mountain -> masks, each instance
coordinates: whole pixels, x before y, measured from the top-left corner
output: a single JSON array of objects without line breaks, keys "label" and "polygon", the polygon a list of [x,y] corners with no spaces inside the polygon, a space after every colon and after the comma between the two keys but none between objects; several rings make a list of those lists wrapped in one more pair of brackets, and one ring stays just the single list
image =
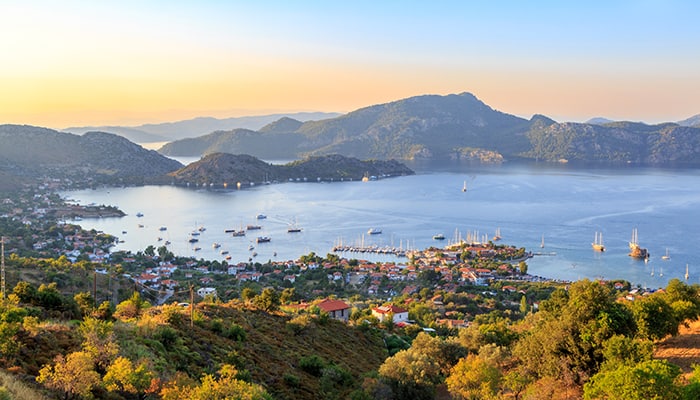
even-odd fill
[{"label": "mountain", "polygon": [[118,135],[101,132],[89,132],[80,136],[44,128],[22,125],[0,125],[0,142],[4,145],[0,146],[0,170],[15,176],[36,177],[43,176],[62,177],[74,179],[117,179],[133,182],[143,181],[144,178],[159,176],[180,168],[183,165],[152,150],[147,150]]},{"label": "mountain", "polygon": [[362,161],[355,158],[338,155],[315,156],[283,165],[276,165],[267,163],[249,155],[236,155],[224,153],[214,153],[206,156],[200,160],[168,174],[175,182],[202,185],[232,185],[239,182],[246,185],[274,181],[327,181],[360,180],[365,176],[374,176],[378,177],[408,175],[415,174],[412,170],[395,160],[383,161],[376,160]]},{"label": "mountain", "polygon": [[677,124],[683,126],[687,126],[700,127],[700,114],[698,114],[691,117],[681,121],[678,121]]},{"label": "mountain", "polygon": [[700,152],[700,128],[686,127],[671,123],[652,125],[628,122],[615,122],[604,125],[573,123],[557,123],[546,125],[533,126],[528,134],[532,149],[522,154],[527,157],[547,161],[565,160],[570,161],[626,163],[657,165],[671,164],[676,165],[697,165]]},{"label": "mountain", "polygon": [[300,121],[316,120],[337,117],[339,113],[309,112],[290,113],[239,117],[220,119],[209,117],[202,117],[174,122],[154,124],[148,124],[132,127],[111,126],[89,127],[73,127],[64,129],[63,131],[77,134],[81,134],[90,131],[101,131],[115,133],[125,137],[136,143],[159,142],[166,142],[181,139],[195,137],[217,131],[239,129],[257,130],[281,118],[293,118]]},{"label": "mountain", "polygon": [[[590,120],[595,123],[559,123],[543,115],[535,115],[528,120],[495,110],[468,93],[443,96],[431,95],[419,96],[363,108],[335,118],[301,123],[291,120],[279,120],[258,131],[246,130],[220,131],[185,141],[175,141],[164,146],[158,151],[166,155],[195,156],[217,152],[237,154],[249,154],[262,159],[298,159],[309,155],[340,154],[361,159],[458,159],[485,162],[501,162],[520,158],[547,161],[562,161],[628,163],[656,165],[700,165],[700,128],[671,123],[652,125],[635,122],[613,121],[601,118]],[[695,122],[692,118],[684,121],[684,125]]]},{"label": "mountain", "polygon": [[164,146],[158,151],[166,155],[197,156],[213,152],[243,153],[266,159],[275,158],[300,158],[308,155],[341,154],[362,159],[376,158],[380,159],[447,158],[460,158],[467,154],[474,154],[471,149],[484,149],[491,152],[514,154],[528,146],[526,134],[531,124],[528,120],[494,110],[469,93],[444,96],[430,95],[414,97],[394,102],[366,107],[335,118],[316,121],[308,121],[298,126],[290,121],[281,121],[258,132],[237,130],[216,132],[187,141],[175,141]]},{"label": "mountain", "polygon": [[585,122],[588,124],[602,125],[614,122],[614,120],[612,120],[602,117],[594,117]]}]

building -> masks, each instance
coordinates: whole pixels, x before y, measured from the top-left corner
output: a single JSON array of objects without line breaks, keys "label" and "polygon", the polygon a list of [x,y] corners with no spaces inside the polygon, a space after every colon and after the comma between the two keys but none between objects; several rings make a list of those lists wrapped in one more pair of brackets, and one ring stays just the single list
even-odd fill
[{"label": "building", "polygon": [[328,313],[330,317],[344,322],[348,322],[349,318],[350,311],[350,307],[348,304],[341,300],[325,299],[316,305],[324,312]]},{"label": "building", "polygon": [[394,323],[399,323],[408,321],[408,310],[392,305],[385,305],[387,306],[382,306],[372,309],[372,315],[379,319],[382,323],[386,319],[391,317]]}]

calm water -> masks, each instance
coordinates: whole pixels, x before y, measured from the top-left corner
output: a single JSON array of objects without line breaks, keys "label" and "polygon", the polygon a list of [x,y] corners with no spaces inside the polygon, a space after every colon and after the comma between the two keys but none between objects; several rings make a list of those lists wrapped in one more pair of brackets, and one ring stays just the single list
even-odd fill
[{"label": "calm water", "polygon": [[[325,256],[338,241],[348,244],[372,244],[411,248],[446,245],[431,238],[440,232],[449,239],[472,232],[490,238],[500,228],[502,243],[556,255],[541,255],[529,260],[530,273],[553,278],[573,280],[583,278],[622,278],[646,287],[662,287],[672,278],[682,278],[689,264],[690,283],[700,283],[700,226],[700,171],[684,169],[587,169],[568,166],[511,165],[484,167],[445,165],[430,172],[422,172],[426,166],[412,165],[419,175],[368,182],[318,183],[286,183],[254,187],[243,190],[216,191],[166,186],[103,189],[67,192],[64,197],[86,203],[115,205],[128,214],[124,218],[83,220],[81,225],[114,234],[125,241],[116,248],[138,251],[150,245],[159,246],[166,240],[171,241],[170,249],[177,254],[213,260],[223,260],[220,250],[229,250],[233,262],[246,261],[251,257],[250,245],[254,246],[258,261],[294,259],[312,251]],[[638,231],[639,243],[652,254],[647,263],[628,257],[628,242],[635,227]],[[246,237],[231,237],[224,229],[238,229],[248,224],[260,224],[263,230],[249,231]],[[591,246],[596,231],[602,232],[607,251],[603,254],[592,251]],[[199,252],[188,242],[189,234],[201,225],[206,228],[199,237]],[[389,256],[357,255],[353,257],[382,261]],[[270,236],[270,243],[254,244],[255,236]],[[287,234],[287,228],[294,222],[303,232]],[[384,231],[379,235],[368,235],[367,230],[374,227]],[[265,214],[268,219],[256,220],[256,214]],[[211,247],[214,242],[222,244],[218,250]],[[667,250],[671,260],[661,260]],[[469,190],[461,191],[465,180]],[[545,248],[539,248],[544,236]]]}]

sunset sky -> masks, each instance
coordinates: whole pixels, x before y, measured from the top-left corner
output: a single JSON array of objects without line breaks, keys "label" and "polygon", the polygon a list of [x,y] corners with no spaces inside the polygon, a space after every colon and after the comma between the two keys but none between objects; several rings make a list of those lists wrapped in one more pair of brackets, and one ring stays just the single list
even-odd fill
[{"label": "sunset sky", "polygon": [[584,121],[595,116],[644,122],[676,121],[700,113],[700,3],[693,1],[582,1],[572,5],[570,1],[199,1],[29,1],[0,1],[0,123],[18,123],[58,128],[88,125],[128,125],[181,120],[200,116],[227,117],[297,111],[343,112],[417,95],[470,92],[493,108],[527,118],[538,112],[560,121]]}]

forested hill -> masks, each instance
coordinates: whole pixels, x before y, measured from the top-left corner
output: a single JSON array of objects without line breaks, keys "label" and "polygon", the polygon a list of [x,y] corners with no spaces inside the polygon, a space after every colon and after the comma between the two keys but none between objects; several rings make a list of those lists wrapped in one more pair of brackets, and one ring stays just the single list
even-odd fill
[{"label": "forested hill", "polygon": [[523,158],[547,161],[569,161],[659,165],[696,165],[700,163],[700,128],[673,123],[655,125],[594,119],[591,123],[559,123],[539,114],[528,120],[493,109],[469,93],[442,96],[432,95],[419,96],[363,108],[335,118],[302,123],[291,119],[280,120],[257,131],[241,129],[215,132],[196,138],[172,142],[158,150],[164,154],[174,156],[199,156],[215,152],[246,154],[265,159],[295,159],[310,155],[337,154],[364,159],[463,159],[482,162],[498,162]]},{"label": "forested hill", "polygon": [[[309,155],[337,154],[364,159],[380,159],[445,158],[475,157],[482,161],[489,161],[493,152],[512,154],[520,151],[528,145],[526,133],[530,125],[528,120],[494,110],[469,93],[445,96],[426,95],[363,108],[335,118],[316,121],[309,121],[299,125],[290,121],[266,127],[257,132],[246,130],[220,131],[194,139],[169,143],[158,151],[167,155],[194,156],[216,152],[247,154],[266,159],[275,158],[297,159]],[[469,152],[473,149],[486,149],[481,152]]]},{"label": "forested hill", "polygon": [[138,181],[148,177],[159,176],[179,168],[183,165],[152,150],[147,150],[117,135],[100,132],[89,132],[82,136],[75,135],[44,128],[22,125],[0,125],[0,171],[10,176],[31,178],[41,176],[62,177],[74,179],[120,179],[126,181]]},{"label": "forested hill", "polygon": [[371,160],[365,161],[354,158],[337,155],[320,156],[312,157],[282,165],[270,164],[248,155],[235,155],[223,153],[214,153],[179,170],[169,174],[175,182],[195,184],[233,185],[239,182],[246,184],[279,181],[327,181],[360,180],[365,176],[385,177],[389,176],[412,175],[413,171],[404,165],[394,160],[386,161]]},{"label": "forested hill", "polygon": [[528,134],[531,145],[531,149],[523,154],[528,157],[548,161],[566,160],[571,161],[627,163],[650,165],[700,165],[700,128],[683,126],[672,123],[654,125],[626,122],[612,122],[601,125],[574,123],[548,123],[534,124]]}]

